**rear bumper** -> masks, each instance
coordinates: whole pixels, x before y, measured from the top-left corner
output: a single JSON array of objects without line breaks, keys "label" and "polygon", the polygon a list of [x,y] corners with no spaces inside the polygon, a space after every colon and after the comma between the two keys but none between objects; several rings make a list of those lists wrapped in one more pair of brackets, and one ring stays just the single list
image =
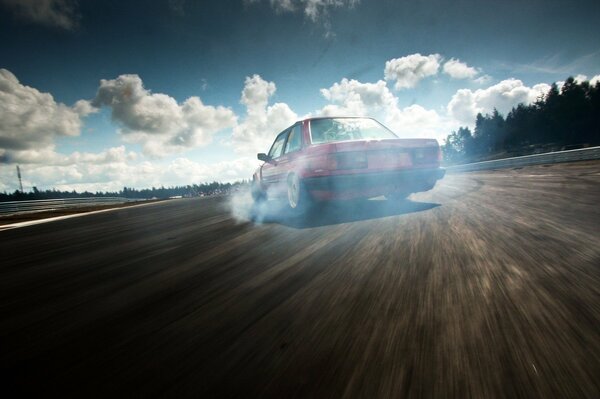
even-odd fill
[{"label": "rear bumper", "polygon": [[345,193],[349,197],[357,197],[363,195],[375,196],[378,195],[384,195],[393,192],[401,192],[410,193],[429,190],[435,185],[436,181],[444,177],[446,170],[443,168],[428,168],[426,169],[413,169],[388,172],[324,176],[305,178],[303,181],[307,189],[315,194],[319,197],[326,193],[332,194],[338,197],[346,197]]}]

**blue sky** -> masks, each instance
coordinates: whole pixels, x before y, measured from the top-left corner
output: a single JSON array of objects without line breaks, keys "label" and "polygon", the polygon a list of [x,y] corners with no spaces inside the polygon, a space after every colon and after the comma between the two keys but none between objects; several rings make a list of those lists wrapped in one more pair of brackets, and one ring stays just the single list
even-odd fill
[{"label": "blue sky", "polygon": [[129,186],[142,187],[241,179],[251,176],[256,151],[265,151],[277,132],[302,116],[320,114],[365,114],[377,117],[403,137],[433,137],[440,140],[459,126],[472,125],[475,112],[487,112],[496,107],[504,113],[519,102],[530,102],[546,90],[549,84],[571,76],[594,81],[600,73],[600,4],[596,1],[469,1],[247,0],[208,2],[177,0],[144,1],[54,0],[0,0],[0,100],[0,191],[16,189],[15,166],[23,168],[25,189],[34,185],[41,188],[108,190]]}]

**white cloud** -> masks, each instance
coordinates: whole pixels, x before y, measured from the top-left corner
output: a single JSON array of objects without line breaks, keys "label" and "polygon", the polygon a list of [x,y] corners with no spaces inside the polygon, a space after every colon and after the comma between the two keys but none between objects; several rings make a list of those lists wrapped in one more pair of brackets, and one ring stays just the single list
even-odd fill
[{"label": "white cloud", "polygon": [[443,68],[444,73],[448,75],[454,79],[471,79],[475,77],[479,73],[476,68],[471,67],[457,59],[453,58],[444,63]]},{"label": "white cloud", "polygon": [[331,103],[321,109],[318,114],[328,116],[371,116],[380,120],[401,137],[406,138],[416,138],[423,137],[440,139],[446,136],[455,125],[446,118],[441,116],[434,110],[430,110],[415,104],[400,109],[398,99],[389,89],[385,81],[380,80],[375,83],[363,83],[356,80],[349,80],[345,78],[338,83],[334,83],[329,89],[321,89],[322,95]]},{"label": "white cloud", "polygon": [[[270,6],[274,9],[276,13],[290,13],[299,12],[303,14],[305,18],[315,24],[320,24],[324,32],[325,38],[332,38],[336,36],[332,29],[332,25],[329,16],[330,10],[342,8],[352,8],[360,2],[360,0],[269,0]],[[261,2],[261,0],[243,0],[247,4],[256,4]]]},{"label": "white cloud", "polygon": [[339,83],[335,83],[328,89],[321,89],[321,93],[326,99],[332,103],[324,107],[320,113],[326,116],[341,116],[366,115],[374,110],[392,109],[396,107],[397,101],[396,97],[391,93],[387,86],[385,81],[380,80],[375,83],[363,83],[353,79],[351,80],[344,78]]},{"label": "white cloud", "polygon": [[143,87],[142,81],[138,75],[122,75],[115,79],[109,80],[101,80],[97,94],[92,103],[95,107],[106,106],[111,108],[113,120],[122,126],[121,132],[126,141],[142,144],[144,153],[149,156],[160,157],[209,143],[216,132],[235,125],[236,117],[231,109],[219,106],[204,105],[199,97],[194,96],[189,98],[180,104],[173,98],[165,94],[153,93]]},{"label": "white cloud", "polygon": [[299,118],[286,103],[276,103],[271,106],[268,105],[269,99],[276,91],[276,83],[264,81],[258,74],[251,77],[246,77],[245,83],[240,102],[246,106],[246,115],[242,122],[233,128],[232,141],[236,152],[249,155],[267,151],[278,133],[295,122]]},{"label": "white cloud", "polygon": [[[137,155],[120,146],[97,153],[75,153],[61,158],[59,163],[51,164],[30,164],[21,166],[25,191],[30,191],[34,185],[39,189],[49,189],[85,191],[120,191],[124,186],[140,188],[180,185],[197,184],[214,181],[232,182],[250,178],[253,171],[259,162],[255,159],[243,158],[211,164],[200,163],[181,156],[169,162],[137,161]],[[12,192],[18,188],[15,169],[12,167],[0,169],[0,191]]]},{"label": "white cloud", "polygon": [[[360,0],[300,0],[299,3],[302,3],[304,13],[307,17],[313,21],[317,21],[320,16],[327,14],[328,10],[332,8],[348,7],[351,8],[360,2]],[[282,0],[285,2],[290,0]]]},{"label": "white cloud", "polygon": [[54,166],[67,166],[75,164],[102,164],[116,162],[121,162],[134,161],[138,159],[138,155],[134,152],[130,151],[128,152],[124,146],[120,146],[107,149],[98,153],[81,152],[77,151],[70,155],[66,155],[55,152],[53,148],[48,148],[37,150],[30,150],[18,151],[10,158],[10,163],[35,165]]},{"label": "white cloud", "polygon": [[[309,19],[314,22],[318,21],[322,17],[328,14],[329,9],[347,7],[352,8],[361,1],[359,0],[269,0],[270,5],[277,12],[295,12],[300,11]],[[261,0],[246,0],[245,3],[250,4],[259,3]]]},{"label": "white cloud", "polygon": [[544,94],[550,89],[550,85],[544,83],[536,85],[532,87],[525,86],[522,81],[515,79],[508,79],[485,89],[479,89],[475,91],[467,89],[460,89],[454,94],[447,107],[448,114],[459,122],[472,126],[475,120],[477,113],[491,113],[495,107],[501,113],[506,115],[512,108],[520,103],[530,104]]},{"label": "white cloud", "polygon": [[[586,81],[589,81],[590,85],[594,86],[598,80],[599,82],[600,80],[600,75],[596,75],[594,76],[590,79],[588,79],[587,75],[582,74],[578,74],[573,77],[575,83],[580,84]],[[555,82],[559,91],[561,91],[565,83],[565,81],[560,80],[562,81],[557,81]]]},{"label": "white cloud", "polygon": [[388,113],[385,118],[385,123],[396,133],[402,138],[432,138],[436,139],[441,143],[444,138],[449,134],[449,132],[458,128],[459,124],[455,121],[433,110],[425,108],[417,104],[413,104],[402,109],[398,108]]},{"label": "white cloud", "polygon": [[21,84],[13,73],[5,69],[0,69],[0,162],[10,162],[14,158],[20,158],[24,163],[28,161],[27,155],[34,157],[46,156],[52,152],[55,138],[63,136],[78,136],[83,123],[81,117],[86,116],[95,110],[85,101],[79,101],[72,107],[56,102],[51,94],[41,92],[34,88]]},{"label": "white cloud", "polygon": [[486,74],[484,74],[473,80],[475,83],[483,85],[484,84],[489,83],[492,79],[492,77]]},{"label": "white cloud", "polygon": [[272,7],[277,11],[275,12],[293,12],[293,11],[297,10],[297,2],[292,0],[270,0],[270,3]]},{"label": "white cloud", "polygon": [[[23,156],[26,162],[22,163],[20,158],[13,161],[21,163],[24,189],[28,192],[33,186],[46,189],[54,187],[62,189],[67,189],[65,185],[72,185],[74,190],[76,186],[80,188],[95,191],[95,184],[101,182],[107,186],[114,182],[114,177],[122,173],[124,178],[129,169],[128,163],[138,160],[137,153],[127,151],[124,145],[107,149],[98,153],[80,152],[75,152],[68,156],[56,153],[52,150],[31,151],[19,152],[17,156]],[[0,190],[14,191],[16,187],[16,180],[12,168],[2,168],[0,175],[5,183]]]},{"label": "white cloud", "polygon": [[260,163],[255,157],[242,157],[234,160],[215,163],[210,165],[201,163],[185,158],[178,158],[172,161],[166,169],[164,178],[176,182],[181,185],[214,181],[231,182],[250,179],[255,169]]},{"label": "white cloud", "polygon": [[398,90],[415,87],[418,82],[426,77],[436,75],[438,71],[442,57],[438,54],[433,54],[426,56],[418,53],[387,61],[385,65],[384,76],[387,81],[395,81],[395,89]]},{"label": "white cloud", "polygon": [[67,30],[71,30],[77,27],[80,16],[78,12],[78,2],[75,0],[0,0],[0,3],[13,12],[15,16],[28,22],[49,27],[55,27]]}]

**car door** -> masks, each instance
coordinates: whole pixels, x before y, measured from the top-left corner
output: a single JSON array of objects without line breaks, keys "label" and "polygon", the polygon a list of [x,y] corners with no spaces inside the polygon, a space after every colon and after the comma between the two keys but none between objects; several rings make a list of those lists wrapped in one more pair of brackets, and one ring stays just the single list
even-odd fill
[{"label": "car door", "polygon": [[279,160],[280,174],[280,180],[282,183],[286,183],[287,176],[292,172],[296,171],[302,166],[298,164],[300,160],[301,151],[303,143],[302,134],[302,123],[297,123],[291,127],[284,148],[283,153]]},{"label": "car door", "polygon": [[281,180],[281,175],[286,171],[280,164],[281,159],[288,134],[292,128],[288,128],[279,134],[276,138],[268,154],[273,161],[274,162],[267,162],[261,167],[262,180],[263,184],[269,190],[277,189],[278,184]]}]

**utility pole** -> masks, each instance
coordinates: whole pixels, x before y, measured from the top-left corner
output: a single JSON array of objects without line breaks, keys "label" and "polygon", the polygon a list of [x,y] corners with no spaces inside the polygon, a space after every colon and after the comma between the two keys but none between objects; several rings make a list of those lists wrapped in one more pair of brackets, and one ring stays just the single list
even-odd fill
[{"label": "utility pole", "polygon": [[21,173],[19,165],[16,166],[18,178],[19,180],[20,192],[23,193],[23,189]]}]

